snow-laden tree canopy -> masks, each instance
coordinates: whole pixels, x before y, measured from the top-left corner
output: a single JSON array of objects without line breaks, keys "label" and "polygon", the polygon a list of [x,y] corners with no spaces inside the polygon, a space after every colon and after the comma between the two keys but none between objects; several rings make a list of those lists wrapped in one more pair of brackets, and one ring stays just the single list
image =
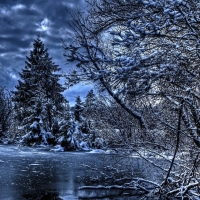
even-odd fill
[{"label": "snow-laden tree canopy", "polygon": [[24,126],[32,124],[36,118],[43,123],[43,127],[45,131],[49,131],[54,123],[55,117],[59,112],[63,110],[62,104],[66,101],[61,93],[65,90],[59,82],[60,75],[57,73],[60,69],[52,60],[48,53],[48,49],[45,49],[44,45],[39,36],[34,41],[33,46],[33,50],[30,51],[30,55],[27,59],[25,67],[20,74],[21,80],[18,81],[18,85],[16,87],[16,91],[14,91],[13,100],[15,104],[15,108],[16,116],[19,121],[21,126]]},{"label": "snow-laden tree canopy", "polygon": [[200,147],[200,114],[198,109],[200,96],[199,87],[200,27],[200,4],[198,0],[191,1],[187,0],[127,0],[123,1],[119,0],[100,0],[96,1],[92,0],[87,0],[88,5],[88,9],[87,13],[71,13],[72,21],[72,27],[75,33],[73,42],[64,44],[66,58],[68,62],[76,62],[77,69],[67,77],[67,85],[71,85],[80,81],[86,81],[95,83],[101,90],[106,90],[116,101],[120,105],[130,114],[139,121],[142,129],[148,134],[149,132],[149,126],[148,121],[141,109],[145,107],[160,108],[153,112],[155,123],[159,122],[171,130],[176,130],[178,125],[178,114],[177,110],[181,110],[181,122],[195,143]]}]

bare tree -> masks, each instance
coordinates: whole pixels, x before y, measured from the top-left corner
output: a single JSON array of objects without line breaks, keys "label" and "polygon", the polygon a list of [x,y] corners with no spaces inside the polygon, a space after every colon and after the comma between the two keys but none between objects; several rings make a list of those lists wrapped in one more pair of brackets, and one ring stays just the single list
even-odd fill
[{"label": "bare tree", "polygon": [[[200,15],[199,11],[200,5],[198,0],[191,1],[187,0],[183,1],[179,0],[174,1],[170,0],[126,0],[122,1],[118,0],[101,0],[97,1],[91,0],[87,0],[88,4],[88,13],[83,13],[79,12],[75,14],[71,13],[72,21],[72,27],[74,31],[73,39],[73,43],[64,43],[65,55],[68,62],[76,62],[77,69],[67,76],[67,85],[71,85],[81,81],[93,82],[101,91],[105,90],[115,101],[119,105],[131,116],[138,121],[143,134],[147,139],[143,146],[155,155],[159,153],[146,144],[149,142],[155,144],[164,139],[164,134],[168,134],[172,141],[167,143],[167,147],[173,154],[168,170],[163,170],[166,174],[163,184],[159,185],[158,193],[168,195],[175,195],[178,197],[184,198],[191,193],[191,188],[198,186],[200,181],[197,177],[197,173],[192,173],[190,166],[196,166],[192,169],[197,169],[198,158],[200,143],[200,114],[199,110],[200,96],[199,90],[200,84],[199,61]],[[188,150],[189,148],[193,153],[193,159],[180,162],[179,173],[181,170],[183,175],[175,176],[176,181],[169,180],[176,158],[181,155],[182,150]],[[153,124],[154,132],[149,129]],[[181,183],[185,189],[181,191]],[[131,146],[128,142],[126,146]],[[136,152],[141,155],[140,151]]]},{"label": "bare tree", "polygon": [[175,106],[184,99],[183,114],[183,119],[186,126],[190,129],[190,133],[197,145],[199,134],[195,131],[198,127],[191,128],[190,123],[197,121],[198,113],[194,113],[189,117],[187,109],[195,110],[196,104],[190,103],[198,100],[198,35],[199,31],[198,22],[198,4],[190,1],[184,3],[183,1],[148,1],[111,1],[103,0],[101,1],[88,1],[90,7],[88,16],[80,13],[76,16],[73,16],[72,27],[75,32],[75,38],[74,45],[65,44],[64,47],[66,51],[65,55],[70,62],[75,61],[77,62],[78,71],[72,73],[68,79],[71,84],[80,80],[87,81],[92,81],[105,90],[112,96],[119,105],[140,122],[142,128],[148,133],[148,127],[144,116],[137,109],[142,104],[146,104],[146,101],[156,104],[161,102],[166,99]]}]

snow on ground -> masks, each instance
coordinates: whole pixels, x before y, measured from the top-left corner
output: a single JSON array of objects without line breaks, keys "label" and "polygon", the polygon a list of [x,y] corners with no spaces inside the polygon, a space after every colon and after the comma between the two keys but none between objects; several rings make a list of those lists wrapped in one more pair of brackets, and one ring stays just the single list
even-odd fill
[{"label": "snow on ground", "polygon": [[89,152],[90,153],[105,153],[105,151],[101,149],[94,149]]},{"label": "snow on ground", "polygon": [[91,150],[87,142],[82,141],[80,144],[80,146],[81,150],[85,150],[86,151]]},{"label": "snow on ground", "polygon": [[60,145],[56,145],[57,146],[53,146],[55,147],[49,151],[60,152],[64,152],[64,148]]},{"label": "snow on ground", "polygon": [[106,150],[100,149],[93,149],[89,152],[87,153],[98,153],[111,154],[116,154],[116,151],[111,149]]}]

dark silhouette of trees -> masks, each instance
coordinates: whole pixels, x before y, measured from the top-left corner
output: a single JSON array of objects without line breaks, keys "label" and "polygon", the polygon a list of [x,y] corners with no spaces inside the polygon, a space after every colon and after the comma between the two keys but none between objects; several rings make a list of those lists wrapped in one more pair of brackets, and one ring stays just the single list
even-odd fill
[{"label": "dark silhouette of trees", "polygon": [[13,123],[12,117],[13,111],[12,98],[11,100],[12,95],[10,91],[3,87],[0,87],[0,137],[5,136],[7,131],[8,131],[11,126],[11,123]]},{"label": "dark silhouette of trees", "polygon": [[44,48],[44,45],[39,36],[34,41],[33,46],[33,50],[30,51],[30,55],[25,62],[26,63],[25,67],[20,74],[21,81],[19,79],[16,89],[13,93],[14,94],[13,99],[15,106],[16,117],[20,124],[20,125],[29,130],[31,124],[35,121],[40,124],[40,128],[39,133],[43,128],[45,132],[46,131],[50,131],[53,123],[58,115],[63,109],[63,104],[65,100],[61,93],[65,90],[59,82],[60,75],[58,73],[60,69],[57,65],[53,62],[51,57],[49,57],[48,50]]}]

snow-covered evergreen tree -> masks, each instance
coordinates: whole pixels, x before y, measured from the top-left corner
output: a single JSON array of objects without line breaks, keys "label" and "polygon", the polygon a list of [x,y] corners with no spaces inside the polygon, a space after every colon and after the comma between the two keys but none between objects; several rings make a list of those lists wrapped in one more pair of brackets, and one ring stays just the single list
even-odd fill
[{"label": "snow-covered evergreen tree", "polygon": [[82,117],[81,114],[84,108],[83,109],[83,104],[81,100],[80,96],[77,96],[75,102],[76,100],[76,103],[74,107],[74,113],[75,121],[81,122],[82,121]]},{"label": "snow-covered evergreen tree", "polygon": [[13,109],[11,98],[11,92],[6,89],[7,88],[1,87],[0,88],[0,144],[1,142],[1,138],[3,137],[7,137],[8,135],[9,130],[11,126],[12,123],[13,125],[12,117],[13,111],[12,113]]},{"label": "snow-covered evergreen tree", "polygon": [[97,99],[95,99],[95,95],[93,91],[94,90],[90,90],[86,96],[85,101],[85,105],[86,107],[90,107],[95,103],[93,102]]},{"label": "snow-covered evergreen tree", "polygon": [[82,125],[82,131],[85,133],[90,133],[90,129],[92,128],[92,124],[95,110],[96,110],[96,96],[93,91],[94,90],[90,90],[86,96],[85,99],[83,106],[84,104],[84,108],[82,114],[84,118],[84,123]]},{"label": "snow-covered evergreen tree", "polygon": [[92,115],[92,113],[95,109],[95,106],[96,96],[93,91],[94,90],[90,90],[86,96],[85,99],[84,105],[85,109],[84,108],[84,113],[87,119],[89,116],[90,115]]},{"label": "snow-covered evergreen tree", "polygon": [[43,43],[38,36],[34,41],[33,46],[33,50],[30,51],[30,55],[25,62],[26,64],[24,69],[19,73],[21,80],[18,81],[18,85],[16,87],[16,91],[12,92],[14,93],[13,100],[15,104],[15,109],[17,116],[16,116],[20,124],[20,125],[24,127],[26,132],[31,131],[30,125],[34,123],[39,123],[40,128],[39,132],[43,131],[44,132],[50,131],[58,113],[63,110],[63,104],[65,100],[61,93],[65,90],[59,82],[60,75],[56,73],[61,69],[55,64],[52,60],[48,53],[48,49],[45,49]]}]

